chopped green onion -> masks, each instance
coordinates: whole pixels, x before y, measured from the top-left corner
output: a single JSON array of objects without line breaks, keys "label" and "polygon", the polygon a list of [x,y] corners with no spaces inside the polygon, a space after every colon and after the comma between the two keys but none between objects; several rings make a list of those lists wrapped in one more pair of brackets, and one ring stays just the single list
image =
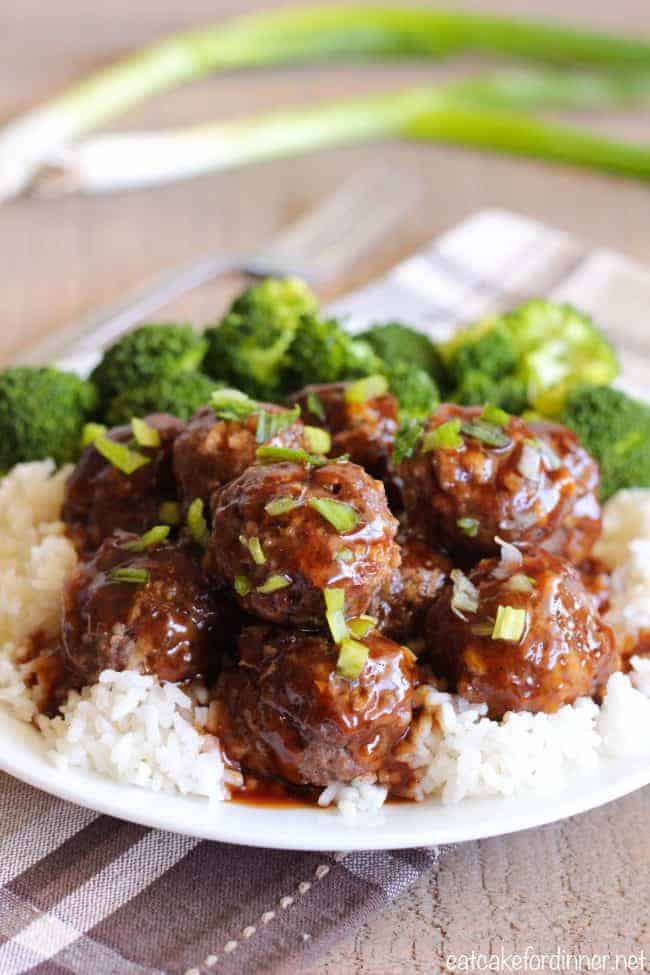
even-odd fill
[{"label": "chopped green onion", "polygon": [[529,593],[533,591],[536,584],[534,579],[522,573],[516,573],[510,577],[504,585],[504,588],[516,592]]},{"label": "chopped green onion", "polygon": [[234,580],[234,587],[237,594],[241,597],[245,597],[251,590],[251,583],[247,576],[243,575],[237,575]]},{"label": "chopped green onion", "polygon": [[408,419],[400,425],[395,437],[392,454],[392,460],[394,465],[399,465],[403,460],[411,458],[416,451],[423,429],[423,420]]},{"label": "chopped green onion", "polygon": [[468,537],[473,538],[477,536],[479,523],[476,519],[468,517],[457,519],[456,524],[461,532]]},{"label": "chopped green onion", "polygon": [[486,422],[481,419],[477,419],[464,422],[461,427],[461,432],[465,435],[484,443],[489,446],[496,447],[506,447],[510,442],[510,438],[495,424]]},{"label": "chopped green onion", "polygon": [[94,441],[94,446],[97,451],[108,460],[111,465],[128,476],[150,462],[150,458],[137,451],[133,451],[123,444],[114,441],[104,434],[100,434]]},{"label": "chopped green onion", "polygon": [[187,524],[191,537],[200,545],[205,547],[209,539],[209,531],[204,514],[204,503],[202,498],[195,498],[190,505],[187,512]]},{"label": "chopped green onion", "polygon": [[484,407],[480,416],[480,419],[488,423],[501,427],[507,426],[510,420],[510,414],[504,410],[488,402]]},{"label": "chopped green onion", "polygon": [[354,555],[352,550],[346,547],[344,547],[337,552],[335,556],[336,560],[344,562],[349,562],[353,559]]},{"label": "chopped green onion", "polygon": [[130,551],[137,552],[142,552],[162,542],[168,537],[170,530],[169,525],[159,525],[152,528],[135,540],[125,543],[122,547]]},{"label": "chopped green onion", "polygon": [[273,517],[286,514],[300,505],[299,501],[290,497],[281,497],[268,502],[265,506],[265,510],[267,514]]},{"label": "chopped green onion", "polygon": [[282,430],[294,423],[300,417],[300,408],[297,404],[293,409],[275,413],[263,410],[259,414],[258,422],[256,432],[256,441],[261,444],[272,439]]},{"label": "chopped green onion", "polygon": [[324,597],[326,608],[326,619],[334,642],[338,644],[346,638],[348,634],[344,613],[344,607],[345,593],[342,588],[326,588],[324,591]]},{"label": "chopped green onion", "polygon": [[138,568],[123,567],[113,569],[107,575],[108,582],[139,584],[146,584],[149,579],[149,574],[148,570],[144,568],[140,569]]},{"label": "chopped green onion", "polygon": [[321,399],[315,392],[311,391],[307,394],[307,400],[306,400],[308,411],[322,421],[325,421],[326,417],[325,410]]},{"label": "chopped green onion", "polygon": [[94,443],[99,436],[105,434],[107,427],[102,424],[91,422],[84,424],[81,439],[81,446],[84,448]]},{"label": "chopped green onion", "polygon": [[301,448],[286,448],[278,446],[266,445],[257,448],[256,455],[259,459],[274,462],[281,462],[285,461],[304,464],[308,464],[312,466],[322,466],[328,463],[327,458],[310,454]]},{"label": "chopped green onion", "polygon": [[275,574],[269,577],[262,585],[257,587],[256,591],[261,594],[270,594],[287,587],[291,584],[291,580],[287,576]]},{"label": "chopped green onion", "polygon": [[304,428],[304,436],[309,450],[313,453],[323,455],[327,454],[331,450],[332,444],[331,437],[328,431],[317,427],[306,425]]},{"label": "chopped green onion", "polygon": [[347,638],[342,641],[336,665],[336,671],[338,675],[346,679],[351,680],[358,678],[362,671],[368,658],[369,652],[367,647],[363,644],[353,639]]},{"label": "chopped green onion", "polygon": [[483,637],[491,636],[493,628],[493,622],[486,622],[480,623],[471,624],[469,628],[471,633],[476,636]]},{"label": "chopped green onion", "polygon": [[491,636],[495,640],[502,640],[510,642],[519,642],[525,632],[527,615],[525,609],[499,605]]},{"label": "chopped green onion", "polygon": [[348,620],[347,626],[351,633],[356,637],[362,638],[368,635],[377,625],[377,621],[374,617],[364,614]]},{"label": "chopped green onion", "polygon": [[388,391],[389,385],[387,378],[379,374],[375,374],[358,380],[352,383],[346,388],[344,396],[346,401],[351,404],[359,404],[383,395]]},{"label": "chopped green onion", "polygon": [[428,452],[437,449],[456,449],[462,446],[463,441],[460,435],[461,425],[460,419],[455,418],[441,424],[433,429],[425,433],[422,441],[421,452]]},{"label": "chopped green onion", "polygon": [[180,503],[175,501],[165,501],[160,504],[158,511],[158,517],[162,523],[175,527],[180,525],[182,520],[182,507]]},{"label": "chopped green onion", "polygon": [[479,595],[478,591],[469,578],[460,569],[455,569],[450,573],[450,577],[453,584],[453,589],[451,603],[451,610],[461,619],[466,620],[465,612],[473,614],[477,612],[479,604]]},{"label": "chopped green onion", "polygon": [[131,419],[131,427],[136,441],[140,446],[154,448],[159,447],[161,443],[160,434],[158,430],[148,424],[144,420],[135,417]]},{"label": "chopped green onion", "polygon": [[245,419],[259,408],[258,404],[241,391],[229,388],[215,390],[211,395],[210,404],[215,414],[219,419],[236,421],[240,421]]},{"label": "chopped green onion", "polygon": [[349,531],[356,527],[360,521],[360,517],[358,513],[352,505],[334,499],[326,498],[310,498],[308,502],[309,506],[313,508],[339,532],[344,533]]},{"label": "chopped green onion", "polygon": [[239,542],[247,548],[255,564],[262,565],[266,563],[266,558],[259,538],[256,536],[249,538],[243,535],[239,535]]}]

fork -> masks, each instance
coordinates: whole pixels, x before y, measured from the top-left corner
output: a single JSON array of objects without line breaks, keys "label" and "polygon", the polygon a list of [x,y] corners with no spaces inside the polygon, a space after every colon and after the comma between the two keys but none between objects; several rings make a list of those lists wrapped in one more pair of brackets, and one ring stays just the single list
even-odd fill
[{"label": "fork", "polygon": [[[339,271],[348,266],[388,232],[413,204],[418,194],[417,184],[411,180],[399,181],[384,165],[360,171],[316,209],[282,231],[266,245],[251,252],[232,255],[209,255],[193,262],[167,269],[115,303],[96,310],[16,357],[14,361],[21,364],[39,364],[74,351],[76,356],[96,352],[169,302],[222,275],[238,272],[254,277],[298,275],[314,286],[333,279]],[[400,192],[390,192],[397,185]]]}]

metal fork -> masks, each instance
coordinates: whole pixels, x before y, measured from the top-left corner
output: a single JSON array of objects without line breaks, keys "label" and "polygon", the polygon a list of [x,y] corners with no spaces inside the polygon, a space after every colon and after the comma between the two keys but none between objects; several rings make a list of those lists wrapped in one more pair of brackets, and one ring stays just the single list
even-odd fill
[{"label": "metal fork", "polygon": [[418,194],[417,184],[412,180],[398,181],[386,166],[376,166],[356,174],[315,210],[284,230],[261,249],[235,255],[212,255],[162,272],[117,302],[91,313],[16,357],[14,361],[23,364],[45,363],[70,353],[73,344],[75,355],[89,354],[109,344],[129,329],[173,300],[224,274],[239,272],[255,277],[298,275],[314,286],[333,279],[339,271],[348,266],[388,232],[413,204]]}]

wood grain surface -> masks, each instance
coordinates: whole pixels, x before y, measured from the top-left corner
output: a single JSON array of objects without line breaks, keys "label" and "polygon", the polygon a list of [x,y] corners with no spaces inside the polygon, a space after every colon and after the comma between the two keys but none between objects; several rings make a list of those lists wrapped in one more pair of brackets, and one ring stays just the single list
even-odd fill
[{"label": "wood grain surface", "polygon": [[[348,149],[259,165],[243,171],[203,177],[169,188],[97,198],[22,199],[0,208],[0,266],[2,270],[1,360],[7,361],[15,351],[168,265],[211,251],[228,251],[260,243],[276,229],[334,189],[345,176],[379,155],[391,165],[395,191],[417,178],[422,198],[398,233],[336,283],[337,293],[364,281],[478,208],[503,206],[559,226],[590,241],[650,261],[650,203],[648,186],[579,171],[449,149],[388,144],[379,147]],[[448,968],[449,955],[520,950],[628,954],[646,950],[645,967],[650,971],[650,789],[592,813],[546,828],[442,851],[438,868],[411,892],[332,951],[310,975],[384,975],[437,972]],[[169,30],[272,4],[229,0],[111,0],[103,5],[83,0],[5,0],[0,7],[0,120],[58,91],[70,81]],[[126,121],[132,127],[234,116],[284,105],[310,103],[335,96],[397,87],[415,80],[441,78],[458,69],[427,64],[304,69],[214,77],[167,95],[130,114]],[[650,6],[646,0],[533,0],[467,0],[466,7],[551,16],[650,36]],[[205,321],[219,314],[234,283],[210,286],[167,311]],[[606,131],[649,139],[648,110],[598,122]]]}]

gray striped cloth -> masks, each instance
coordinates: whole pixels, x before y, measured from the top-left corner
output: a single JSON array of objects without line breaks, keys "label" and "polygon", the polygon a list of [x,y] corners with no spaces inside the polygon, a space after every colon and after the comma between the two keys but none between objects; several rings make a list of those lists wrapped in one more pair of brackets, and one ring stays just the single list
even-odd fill
[{"label": "gray striped cloth", "polygon": [[[358,928],[368,916],[405,892],[436,862],[435,849],[340,854],[270,851],[205,842],[111,819],[60,801],[0,773],[0,975],[32,972],[41,975],[191,975],[294,972],[303,970],[337,940]],[[593,312],[623,345],[627,374],[633,386],[646,387],[648,341],[643,331],[644,316],[650,304],[650,280],[644,270],[612,254],[590,252],[567,236],[510,214],[490,211],[478,215],[395,269],[390,275],[334,306],[357,329],[372,320],[399,318],[415,323],[437,338],[447,336],[459,320],[472,318],[543,293],[571,301]]]}]

